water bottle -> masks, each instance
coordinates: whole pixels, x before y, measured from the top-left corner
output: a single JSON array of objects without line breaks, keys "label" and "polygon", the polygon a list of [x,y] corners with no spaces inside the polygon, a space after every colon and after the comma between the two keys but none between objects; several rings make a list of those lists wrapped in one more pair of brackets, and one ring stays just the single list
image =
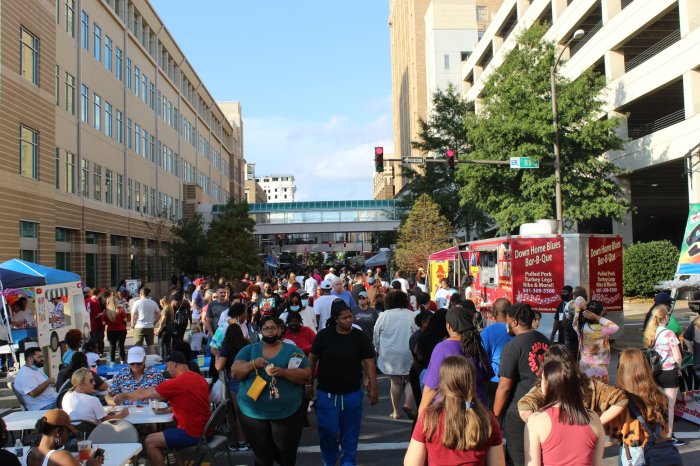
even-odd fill
[{"label": "water bottle", "polygon": [[23,446],[20,439],[17,439],[16,443],[15,444],[15,455],[18,457],[22,457],[23,455]]},{"label": "water bottle", "polygon": [[111,354],[109,353],[107,353],[105,357],[106,364],[109,369],[112,369],[113,367],[113,362],[111,359]]}]

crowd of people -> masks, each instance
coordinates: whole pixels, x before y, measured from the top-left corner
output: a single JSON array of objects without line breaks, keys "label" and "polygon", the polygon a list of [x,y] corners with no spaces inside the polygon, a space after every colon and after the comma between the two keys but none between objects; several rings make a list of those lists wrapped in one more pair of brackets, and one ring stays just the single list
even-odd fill
[{"label": "crowd of people", "polygon": [[[67,332],[58,381],[45,376],[41,351],[26,350],[26,365],[19,371],[14,385],[30,409],[51,409],[41,427],[44,433],[62,432],[61,414],[98,423],[113,417],[127,417],[129,405],[146,400],[168,400],[178,424],[159,432],[142,432],[150,464],[163,464],[163,448],[178,450],[198,443],[210,415],[210,391],[220,377],[236,412],[230,449],[240,451],[252,449],[258,465],[294,465],[301,435],[314,409],[323,464],[355,465],[365,399],[373,406],[379,401],[377,374],[389,377],[390,419],[406,417],[414,421],[404,464],[571,465],[600,465],[608,438],[620,444],[621,465],[640,456],[648,437],[636,414],[678,445],[683,443],[673,436],[673,407],[678,393],[681,358],[680,325],[673,329],[670,296],[660,292],[648,316],[642,346],[660,354],[660,372],[655,375],[642,348],[622,351],[615,386],[610,385],[610,338],[619,330],[600,301],[589,300],[583,287],[564,287],[550,336],[538,331],[541,315],[528,304],[499,299],[488,309],[478,309],[467,293],[460,293],[443,280],[432,298],[425,284],[425,273],[420,270],[412,285],[403,271],[390,278],[381,270],[354,271],[331,268],[324,273],[311,269],[276,277],[248,276],[230,283],[223,279],[175,277],[168,295],[154,298],[145,286],[132,298],[125,291],[88,290],[85,301],[91,317],[91,336],[87,343],[79,331]],[[93,371],[101,355],[128,364],[107,383]],[[687,349],[695,352],[700,367],[700,318],[684,331]],[[107,402],[127,406],[119,414],[105,415],[98,400],[90,395],[95,389],[108,389]],[[204,354],[211,357],[209,385],[200,374],[196,356]],[[161,356],[166,362],[165,374],[147,365],[148,354]],[[129,328],[133,331],[134,345],[126,351],[124,343]],[[34,454],[46,457],[45,447]],[[105,335],[110,346],[105,354]]]}]

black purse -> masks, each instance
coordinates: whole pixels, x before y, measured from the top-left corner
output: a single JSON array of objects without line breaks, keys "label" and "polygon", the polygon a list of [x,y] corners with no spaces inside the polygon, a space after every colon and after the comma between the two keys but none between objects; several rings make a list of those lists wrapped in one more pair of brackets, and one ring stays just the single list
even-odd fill
[{"label": "black purse", "polygon": [[661,375],[662,369],[662,358],[660,354],[655,350],[655,345],[657,340],[660,333],[655,336],[656,337],[652,346],[644,351],[646,359],[649,363],[653,377],[656,378]]},{"label": "black purse", "polygon": [[658,422],[654,432],[650,429],[648,425],[641,415],[634,402],[630,398],[628,407],[633,416],[637,419],[649,436],[649,439],[643,448],[644,464],[647,466],[682,466],[682,458],[672,439],[668,438],[661,438],[660,427]]}]

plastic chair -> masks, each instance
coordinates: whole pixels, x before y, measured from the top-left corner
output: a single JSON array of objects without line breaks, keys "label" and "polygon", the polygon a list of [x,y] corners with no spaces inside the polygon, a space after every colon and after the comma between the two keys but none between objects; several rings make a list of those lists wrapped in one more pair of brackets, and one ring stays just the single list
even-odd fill
[{"label": "plastic chair", "polygon": [[208,442],[206,436],[206,432],[217,431],[225,423],[229,409],[230,401],[225,399],[216,409],[212,414],[205,427],[204,432],[200,438],[196,446],[175,450],[178,453],[185,455],[190,455],[189,461],[184,464],[201,464],[206,455],[213,464],[214,460],[214,453],[219,450],[225,450],[228,458],[228,464],[231,464],[231,456],[228,447],[228,437],[221,435],[214,435]]},{"label": "plastic chair", "polygon": [[22,396],[16,389],[13,382],[8,382],[8,385],[19,402],[21,407],[23,411],[29,411],[29,410]]},{"label": "plastic chair", "polygon": [[139,443],[139,437],[138,432],[135,426],[129,422],[123,419],[110,419],[98,424],[92,431],[87,438],[94,443],[108,444],[127,443]]},{"label": "plastic chair", "polygon": [[62,403],[64,397],[68,392],[67,390],[59,393],[56,399],[56,407],[63,410]]}]

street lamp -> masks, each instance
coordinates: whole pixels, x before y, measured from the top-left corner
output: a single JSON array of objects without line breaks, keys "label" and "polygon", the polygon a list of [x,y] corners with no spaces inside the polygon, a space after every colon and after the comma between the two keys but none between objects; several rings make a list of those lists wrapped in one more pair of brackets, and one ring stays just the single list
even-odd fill
[{"label": "street lamp", "polygon": [[551,85],[551,95],[553,116],[554,136],[554,151],[555,159],[554,163],[555,173],[556,218],[557,222],[558,234],[563,234],[563,211],[562,206],[561,183],[560,148],[559,135],[558,114],[556,92],[556,70],[564,52],[568,47],[572,41],[577,40],[584,36],[584,31],[581,29],[577,29],[561,50],[556,59],[550,71]]}]

